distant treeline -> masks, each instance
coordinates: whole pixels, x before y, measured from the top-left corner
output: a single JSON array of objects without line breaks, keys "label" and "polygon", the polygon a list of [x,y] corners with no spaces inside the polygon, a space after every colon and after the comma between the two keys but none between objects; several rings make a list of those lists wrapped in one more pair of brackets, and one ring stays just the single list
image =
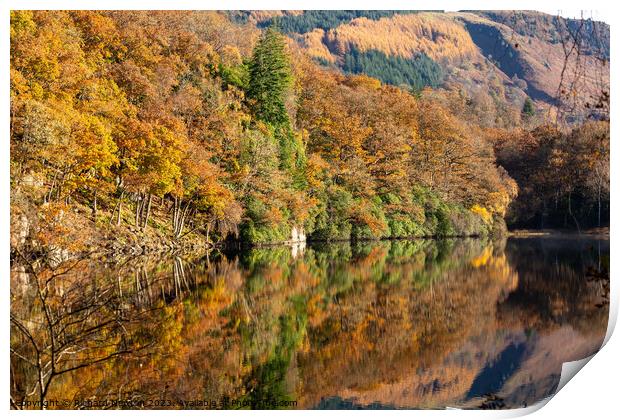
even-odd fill
[{"label": "distant treeline", "polygon": [[390,17],[396,14],[405,14],[418,13],[421,11],[403,10],[308,10],[301,14],[297,15],[286,15],[279,17],[275,17],[262,22],[258,25],[263,28],[275,25],[284,33],[298,33],[302,34],[313,30],[317,28],[328,30],[336,27],[343,23],[348,22],[354,19],[363,17],[374,20],[378,20],[384,17]]}]

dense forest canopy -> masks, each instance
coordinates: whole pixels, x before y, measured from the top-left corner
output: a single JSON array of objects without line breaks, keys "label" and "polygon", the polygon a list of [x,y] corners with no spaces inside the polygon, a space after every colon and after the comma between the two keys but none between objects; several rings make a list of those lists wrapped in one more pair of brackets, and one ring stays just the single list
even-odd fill
[{"label": "dense forest canopy", "polygon": [[346,72],[356,74],[365,74],[378,79],[386,83],[397,86],[403,86],[414,90],[419,91],[426,87],[438,88],[443,80],[443,71],[439,65],[423,53],[409,59],[398,57],[387,56],[380,51],[372,50],[362,53],[354,49],[349,54],[345,55],[343,69]]},{"label": "dense forest canopy", "polygon": [[[395,10],[309,10],[302,13],[290,13],[268,17],[258,21],[258,27],[265,28],[275,25],[285,34],[296,33],[306,33],[318,28],[326,30],[336,27],[345,22],[362,17],[374,20],[378,20],[382,17],[388,17],[398,14],[405,14],[416,13],[419,11]],[[245,23],[253,12],[246,11],[230,12],[234,21]]]},{"label": "dense forest canopy", "polygon": [[507,221],[515,227],[542,228],[567,228],[579,230],[593,227],[608,226],[610,214],[609,201],[609,124],[605,122],[589,122],[565,134],[550,126],[541,126],[531,131],[516,130],[498,137],[496,145],[497,160],[514,178],[521,187],[518,197],[514,202]]},{"label": "dense forest canopy", "polygon": [[[401,68],[389,83],[410,85],[415,92],[382,83],[366,74],[348,75],[321,67],[275,28],[260,29],[252,22],[231,21],[228,14],[212,12],[15,11],[11,13],[11,200],[13,249],[42,246],[77,249],[110,238],[167,238],[177,241],[201,237],[211,242],[234,238],[249,243],[270,243],[288,240],[295,231],[317,240],[466,235],[486,235],[501,228],[505,215],[516,225],[556,226],[572,228],[608,224],[609,182],[609,120],[593,121],[571,131],[534,126],[535,117],[521,129],[508,130],[494,122],[504,117],[497,107],[484,108],[457,89],[421,89],[438,86],[442,73],[426,55],[419,55],[410,60],[392,58]],[[383,55],[373,51],[351,55],[349,72],[379,75]],[[522,102],[513,112],[518,116],[524,107]]]}]

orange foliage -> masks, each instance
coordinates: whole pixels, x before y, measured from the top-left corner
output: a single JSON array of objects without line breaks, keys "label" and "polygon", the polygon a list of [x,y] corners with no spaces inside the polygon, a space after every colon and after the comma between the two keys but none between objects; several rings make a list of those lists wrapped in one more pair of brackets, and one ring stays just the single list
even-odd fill
[{"label": "orange foliage", "polygon": [[476,47],[469,34],[462,25],[451,18],[438,13],[420,13],[418,14],[397,14],[389,18],[382,18],[378,20],[373,20],[366,18],[359,18],[330,30],[325,35],[325,41],[331,49],[341,54],[348,52],[350,48],[354,47],[361,51],[378,50],[388,55],[410,58],[421,52],[436,60],[456,60],[470,56],[477,51]]}]

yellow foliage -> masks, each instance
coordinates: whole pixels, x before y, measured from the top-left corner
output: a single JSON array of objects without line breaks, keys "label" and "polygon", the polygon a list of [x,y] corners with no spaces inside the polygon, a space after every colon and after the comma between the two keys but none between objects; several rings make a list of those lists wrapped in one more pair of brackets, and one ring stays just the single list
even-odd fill
[{"label": "yellow foliage", "polygon": [[332,54],[327,46],[323,43],[323,39],[325,32],[323,29],[317,28],[310,32],[306,33],[299,37],[299,41],[303,48],[310,56],[322,59],[331,64],[336,63],[337,57]]},{"label": "yellow foliage", "polygon": [[[325,35],[327,44],[340,53],[344,54],[353,46],[361,51],[378,50],[388,55],[410,58],[421,52],[436,60],[444,59],[453,60],[468,57],[478,51],[469,34],[463,26],[451,18],[439,13],[420,13],[418,14],[397,14],[392,17],[375,20],[364,18],[359,18],[331,30]],[[313,50],[317,51],[316,44],[312,42]]]},{"label": "yellow foliage", "polygon": [[491,223],[492,219],[492,214],[486,208],[481,206],[477,204],[475,204],[471,209],[472,212],[480,216],[487,224]]}]

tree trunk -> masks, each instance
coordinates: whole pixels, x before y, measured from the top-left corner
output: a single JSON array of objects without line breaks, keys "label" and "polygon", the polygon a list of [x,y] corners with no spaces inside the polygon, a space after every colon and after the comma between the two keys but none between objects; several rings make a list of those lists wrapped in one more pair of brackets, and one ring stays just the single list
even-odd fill
[{"label": "tree trunk", "polygon": [[569,214],[572,218],[574,222],[578,232],[580,235],[580,227],[578,222],[572,211],[571,201],[571,197],[572,191],[569,191],[568,196],[568,212]]},{"label": "tree trunk", "polygon": [[62,189],[63,191],[64,184],[66,177],[66,171],[67,169],[66,166],[62,173],[59,184],[58,185],[56,199],[59,200],[62,194]]},{"label": "tree trunk", "polygon": [[144,198],[142,194],[140,193],[136,202],[135,220],[135,224],[136,228],[141,226],[141,221],[144,202]]},{"label": "tree trunk", "polygon": [[151,208],[152,202],[152,195],[150,192],[148,195],[148,200],[146,209],[146,213],[143,224],[142,228],[146,228],[150,215]]},{"label": "tree trunk", "polygon": [[92,211],[93,217],[96,221],[97,211],[97,190],[95,188],[94,192],[93,205],[93,207]]},{"label": "tree trunk", "polygon": [[117,226],[120,225],[120,220],[121,204],[124,192],[122,190],[114,208],[110,216],[109,224],[112,224],[114,220],[114,215],[118,212],[116,223]]},{"label": "tree trunk", "polygon": [[172,219],[173,231],[173,235],[176,239],[177,236],[178,222],[179,210],[178,212],[179,205],[179,201],[177,197],[175,195],[174,200],[172,207]]},{"label": "tree trunk", "polygon": [[54,177],[49,191],[48,194],[46,194],[44,201],[46,202],[50,202],[52,198],[53,191],[55,187],[56,183],[57,175],[57,171],[54,171]]},{"label": "tree trunk", "polygon": [[184,225],[192,200],[188,200],[185,206],[182,205],[182,200],[180,200],[175,197],[174,209],[173,214],[173,233],[176,240],[181,237]]},{"label": "tree trunk", "polygon": [[120,226],[121,220],[122,205],[122,201],[124,193],[124,191],[122,191],[118,202],[118,210],[116,224],[118,226]]},{"label": "tree trunk", "polygon": [[598,203],[598,227],[601,228],[601,184],[599,181],[598,186],[598,195],[597,199]]},{"label": "tree trunk", "polygon": [[177,235],[177,238],[181,236],[184,226],[188,210],[189,210],[191,202],[191,200],[189,200],[186,205],[181,216],[179,228]]}]

